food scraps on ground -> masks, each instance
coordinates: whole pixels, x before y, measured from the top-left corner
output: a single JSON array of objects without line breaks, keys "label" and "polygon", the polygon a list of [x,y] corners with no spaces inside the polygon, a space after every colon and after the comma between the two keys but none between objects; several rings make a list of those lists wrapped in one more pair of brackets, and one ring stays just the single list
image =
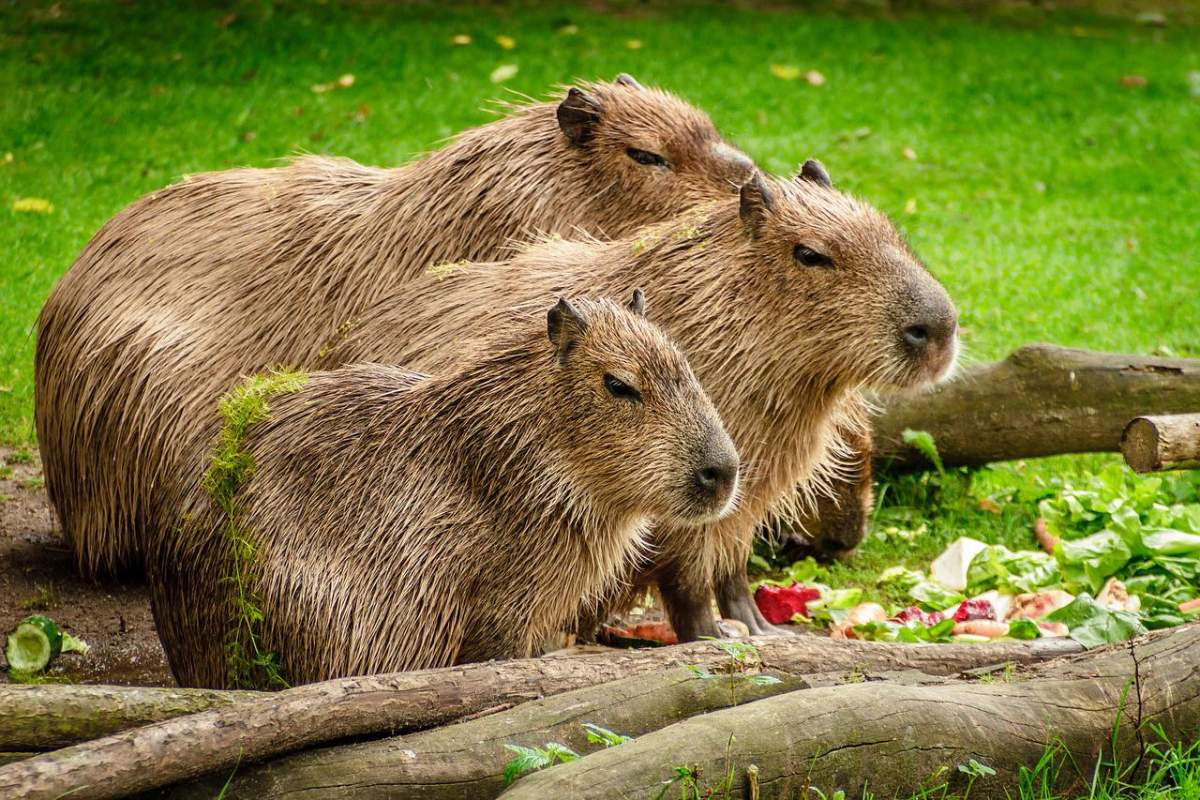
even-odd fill
[{"label": "food scraps on ground", "polygon": [[8,634],[5,653],[10,670],[26,673],[37,673],[43,671],[61,652],[72,652],[86,654],[90,648],[86,643],[61,630],[50,618],[40,615],[33,615],[24,619]]}]

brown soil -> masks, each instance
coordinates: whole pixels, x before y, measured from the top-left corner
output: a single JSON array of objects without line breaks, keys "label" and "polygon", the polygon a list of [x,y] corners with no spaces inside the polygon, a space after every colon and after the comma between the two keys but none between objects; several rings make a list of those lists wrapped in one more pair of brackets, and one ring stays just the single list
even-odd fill
[{"label": "brown soil", "polygon": [[[29,613],[42,613],[92,646],[88,655],[64,654],[52,663],[46,679],[70,682],[157,686],[175,686],[156,633],[146,588],[140,582],[96,582],[78,577],[69,550],[63,545],[42,484],[40,465],[35,452],[26,462],[26,450],[0,449],[0,635],[5,634]],[[8,681],[5,659],[0,654],[0,683]]]}]

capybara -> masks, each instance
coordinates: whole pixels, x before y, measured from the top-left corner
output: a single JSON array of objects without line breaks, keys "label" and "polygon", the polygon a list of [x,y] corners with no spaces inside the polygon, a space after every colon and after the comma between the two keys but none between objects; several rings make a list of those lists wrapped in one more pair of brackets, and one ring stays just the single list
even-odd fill
[{"label": "capybara", "polygon": [[198,175],[139,199],[112,219],[96,234],[52,293],[39,318],[35,370],[35,418],[49,496],[82,571],[89,575],[138,569],[145,540],[164,524],[157,501],[216,399],[239,377],[275,364],[309,366],[339,330],[387,291],[440,262],[502,258],[513,241],[548,233],[617,237],[716,197],[732,197],[753,168],[752,161],[723,141],[706,115],[673,96],[622,76],[612,83],[581,84],[558,102],[535,103],[460,136],[444,148],[397,169],[370,168],[342,159],[306,157],[278,169],[239,169]]},{"label": "capybara", "polygon": [[[738,456],[711,403],[680,352],[642,314],[642,294],[636,290],[627,309],[607,300],[560,300],[548,313],[504,322],[478,339],[476,353],[457,370],[427,378],[390,365],[353,365],[295,380],[293,391],[270,398],[267,419],[229,432],[247,418],[233,400],[225,401],[226,425],[207,481],[191,493],[179,534],[151,547],[149,565],[156,621],[174,673],[182,685],[220,686],[243,683],[248,674],[235,668],[271,652],[283,680],[296,682],[530,655],[548,634],[568,624],[580,602],[596,603],[611,592],[642,552],[651,521],[694,524],[720,518],[735,502]],[[247,601],[262,615],[261,630],[238,614]],[[229,464],[245,473],[228,483]],[[239,564],[238,547],[254,551]]]},{"label": "capybara", "polygon": [[719,201],[615,242],[572,242],[548,240],[503,263],[452,266],[403,287],[377,304],[327,357],[328,365],[364,360],[387,361],[434,373],[471,355],[474,346],[462,332],[480,327],[481,319],[531,313],[558,294],[617,294],[640,284],[655,298],[649,316],[679,343],[720,412],[744,461],[743,494],[737,511],[702,534],[671,524],[655,528],[653,568],[642,571],[635,585],[656,580],[680,640],[718,634],[710,609],[714,583],[722,615],[746,622],[755,633],[769,630],[746,590],[745,564],[757,525],[797,497],[796,487],[837,473],[833,429],[854,425],[861,387],[889,391],[937,381],[950,369],[957,352],[957,316],[952,302],[884,215],[834,189],[824,168],[810,160],[794,180],[753,179],[741,188],[740,198]]}]

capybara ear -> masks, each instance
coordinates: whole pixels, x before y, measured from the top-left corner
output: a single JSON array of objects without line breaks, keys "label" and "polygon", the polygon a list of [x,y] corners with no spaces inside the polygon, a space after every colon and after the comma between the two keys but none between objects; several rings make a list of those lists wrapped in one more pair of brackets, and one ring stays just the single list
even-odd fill
[{"label": "capybara ear", "polygon": [[639,288],[635,288],[627,307],[631,312],[639,316],[645,316],[645,299],[643,291]]},{"label": "capybara ear", "polygon": [[600,122],[603,108],[599,100],[573,86],[557,109],[557,119],[562,131],[575,146],[582,146],[592,138],[595,126]]},{"label": "capybara ear", "polygon": [[565,362],[568,354],[583,336],[587,329],[587,322],[574,306],[564,298],[560,297],[557,303],[547,313],[547,330],[550,341],[554,344],[560,364]]},{"label": "capybara ear", "polygon": [[813,182],[832,189],[833,185],[830,176],[822,164],[816,160],[810,159],[805,161],[797,178],[797,180]]},{"label": "capybara ear", "polygon": [[757,235],[763,223],[773,207],[773,202],[771,194],[761,174],[756,171],[751,179],[741,186],[739,214],[743,222],[753,235]]},{"label": "capybara ear", "polygon": [[638,89],[643,89],[644,87],[632,76],[627,73],[622,72],[616,76],[615,81],[617,84],[631,88]]}]

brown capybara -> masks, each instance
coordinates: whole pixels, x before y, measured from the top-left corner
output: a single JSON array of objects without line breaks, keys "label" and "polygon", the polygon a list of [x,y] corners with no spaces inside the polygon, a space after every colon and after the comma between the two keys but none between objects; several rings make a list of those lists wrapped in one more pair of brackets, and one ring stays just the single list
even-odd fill
[{"label": "brown capybara", "polygon": [[739,199],[719,201],[615,242],[546,241],[501,264],[451,265],[421,281],[409,283],[378,303],[327,357],[328,365],[364,360],[387,361],[434,373],[471,356],[475,345],[462,332],[481,327],[483,319],[533,313],[556,294],[616,294],[641,285],[655,298],[649,316],[679,343],[718,408],[743,459],[743,491],[738,510],[702,533],[669,524],[655,528],[653,567],[641,571],[634,585],[656,580],[680,640],[718,634],[710,609],[713,588],[723,615],[747,622],[755,633],[770,630],[748,595],[744,566],[758,525],[798,497],[795,488],[837,474],[833,430],[859,419],[859,389],[895,390],[939,380],[950,368],[957,351],[956,311],[943,289],[919,262],[889,220],[876,210],[835,190],[821,165],[808,161],[795,180],[768,181],[757,177],[742,188]]},{"label": "brown capybara", "polygon": [[91,575],[139,568],[145,538],[162,528],[160,493],[178,472],[180,454],[190,451],[215,399],[239,377],[275,364],[310,365],[335,332],[386,292],[441,261],[502,258],[513,241],[544,233],[619,236],[715,197],[733,197],[754,166],[746,156],[724,143],[707,116],[673,96],[622,76],[616,82],[580,85],[561,100],[516,108],[508,117],[462,134],[443,149],[396,169],[369,168],[341,159],[307,157],[279,169],[239,169],[198,175],[137,200],[101,228],[55,288],[39,317],[35,369],[35,418],[49,496],[82,571]]},{"label": "brown capybara", "polygon": [[[156,619],[173,671],[182,685],[227,686],[252,677],[237,669],[241,654],[275,653],[282,678],[292,683],[529,655],[549,634],[568,624],[580,603],[597,603],[641,556],[652,520],[691,524],[717,519],[734,505],[738,477],[738,457],[722,423],[682,354],[643,316],[640,290],[626,309],[607,300],[562,300],[538,318],[527,316],[482,335],[475,356],[445,376],[423,377],[394,366],[363,364],[315,374],[294,393],[269,398],[268,419],[251,425],[231,451],[229,428],[243,418],[231,410],[215,465],[250,463],[249,471],[225,497],[204,495],[226,480],[212,477],[192,493],[181,535],[152,546],[149,566]],[[234,597],[241,594],[262,613],[261,629],[241,618]],[[255,550],[243,568],[233,561],[245,541]],[[245,459],[219,460],[233,451]]]}]

